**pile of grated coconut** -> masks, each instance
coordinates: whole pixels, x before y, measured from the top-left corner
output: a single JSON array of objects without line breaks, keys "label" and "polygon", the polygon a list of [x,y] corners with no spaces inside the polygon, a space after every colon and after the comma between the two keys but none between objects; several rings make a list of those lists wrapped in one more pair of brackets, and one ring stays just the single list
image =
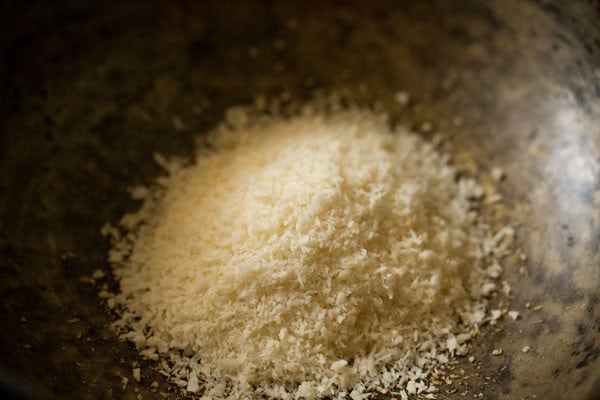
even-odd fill
[{"label": "pile of grated coconut", "polygon": [[492,235],[477,212],[484,191],[471,179],[458,177],[456,168],[427,141],[403,129],[392,130],[385,118],[368,110],[353,109],[322,112],[306,110],[293,117],[252,117],[242,109],[233,110],[225,121],[206,137],[193,163],[156,157],[168,173],[151,188],[135,188],[133,196],[144,201],[140,211],[123,216],[118,229],[106,225],[103,232],[113,238],[109,257],[121,290],[111,302],[120,317],[115,324],[122,338],[133,341],[143,357],[158,361],[163,374],[185,391],[211,398],[255,398],[261,396],[288,399],[329,397],[360,399],[373,390],[389,388],[404,398],[416,394],[426,398],[436,398],[432,375],[454,356],[468,353],[468,343],[488,317],[487,298],[497,290],[496,282],[502,270],[497,260],[509,228]]}]

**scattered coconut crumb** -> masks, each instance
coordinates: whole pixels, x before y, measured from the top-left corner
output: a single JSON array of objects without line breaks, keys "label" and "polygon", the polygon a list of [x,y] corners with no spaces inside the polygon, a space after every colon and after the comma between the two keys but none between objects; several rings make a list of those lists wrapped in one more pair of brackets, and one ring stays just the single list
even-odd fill
[{"label": "scattered coconut crumb", "polygon": [[530,346],[527,346],[527,345],[522,348],[522,353],[527,354],[530,350]]},{"label": "scattered coconut crumb", "polygon": [[519,312],[517,311],[509,311],[508,314],[513,320],[517,320],[519,317]]},{"label": "scattered coconut crumb", "polygon": [[93,272],[92,277],[93,279],[98,280],[103,279],[105,276],[105,272],[100,269],[97,269]]},{"label": "scattered coconut crumb", "polygon": [[503,169],[499,167],[493,167],[491,170],[491,175],[494,180],[498,182],[504,179],[506,175]]},{"label": "scattered coconut crumb", "polygon": [[96,283],[94,279],[90,277],[86,276],[82,276],[78,278],[78,281],[82,283],[87,284],[93,285]]},{"label": "scattered coconut crumb", "polygon": [[116,304],[114,298],[108,298],[106,303],[109,309],[114,309]]},{"label": "scattered coconut crumb", "polygon": [[501,318],[502,314],[501,310],[497,310],[491,310],[489,320],[491,325],[495,325],[500,318]]},{"label": "scattered coconut crumb", "polygon": [[495,349],[492,351],[492,355],[497,356],[499,356],[503,354],[503,350],[501,349]]},{"label": "scattered coconut crumb", "polygon": [[114,294],[109,292],[105,290],[101,290],[98,294],[99,297],[103,299],[109,299],[115,296],[114,295]]},{"label": "scattered coconut crumb", "polygon": [[406,387],[406,391],[409,393],[407,394],[415,395],[417,392],[416,382],[414,380],[410,380],[407,384]]},{"label": "scattered coconut crumb", "polygon": [[404,91],[398,91],[394,96],[394,100],[399,104],[404,107],[408,104],[410,100],[410,96],[408,92]]},{"label": "scattered coconut crumb", "polygon": [[489,204],[496,204],[502,202],[503,198],[504,197],[500,194],[498,193],[494,193],[486,197],[486,203]]},{"label": "scattered coconut crumb", "polygon": [[187,385],[186,390],[191,393],[196,393],[199,389],[200,388],[198,382],[197,376],[196,375],[192,375],[189,379]]},{"label": "scattered coconut crumb", "polygon": [[422,123],[420,127],[421,132],[426,133],[430,132],[433,128],[433,124],[431,122],[427,121],[423,123]]},{"label": "scattered coconut crumb", "polygon": [[141,369],[139,368],[133,368],[132,370],[133,376],[135,380],[135,381],[140,382],[141,380]]}]

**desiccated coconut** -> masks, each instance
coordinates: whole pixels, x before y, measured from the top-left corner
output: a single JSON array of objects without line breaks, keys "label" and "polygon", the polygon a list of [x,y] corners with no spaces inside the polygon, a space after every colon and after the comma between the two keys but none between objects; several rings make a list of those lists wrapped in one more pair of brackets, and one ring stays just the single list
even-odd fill
[{"label": "desiccated coconut", "polygon": [[122,217],[119,230],[106,225],[102,231],[114,239],[109,257],[121,291],[115,296],[104,293],[121,317],[115,324],[123,339],[132,341],[144,356],[161,362],[160,372],[186,391],[216,398],[259,396],[308,399],[347,393],[356,400],[384,383],[410,393],[434,398],[437,388],[428,380],[432,370],[455,354],[466,354],[466,343],[481,323],[501,317],[496,309],[486,320],[487,296],[499,289],[494,281],[503,273],[497,259],[505,255],[515,232],[506,227],[493,235],[473,210],[484,190],[469,178],[461,177],[434,145],[403,129],[391,130],[384,117],[359,109],[323,113],[307,105],[299,117],[251,117],[243,107],[228,110],[225,122],[203,139],[213,148],[199,147],[195,163],[155,156],[168,173],[154,187],[137,189],[133,194],[145,202],[139,211]]}]

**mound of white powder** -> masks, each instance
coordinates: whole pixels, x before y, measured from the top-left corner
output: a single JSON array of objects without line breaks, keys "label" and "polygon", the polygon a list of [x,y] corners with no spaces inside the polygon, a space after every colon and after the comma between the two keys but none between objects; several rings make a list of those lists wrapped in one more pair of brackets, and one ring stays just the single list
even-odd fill
[{"label": "mound of white powder", "polygon": [[201,145],[193,164],[158,158],[168,172],[153,188],[137,188],[133,194],[145,202],[139,211],[122,218],[120,229],[106,228],[113,238],[110,260],[121,289],[115,300],[120,317],[116,324],[124,338],[134,341],[143,356],[160,361],[164,372],[187,391],[211,398],[254,398],[261,394],[278,398],[315,398],[326,395],[356,399],[375,388],[392,388],[404,396],[417,393],[434,399],[436,389],[430,381],[438,366],[467,351],[466,342],[475,335],[486,314],[486,296],[496,289],[494,279],[502,273],[494,254],[494,242],[476,211],[483,190],[472,180],[458,177],[455,169],[427,140],[404,130],[392,131],[385,120],[368,111],[355,109],[321,114],[309,113],[295,117],[247,118],[242,111],[207,136],[210,150]]}]

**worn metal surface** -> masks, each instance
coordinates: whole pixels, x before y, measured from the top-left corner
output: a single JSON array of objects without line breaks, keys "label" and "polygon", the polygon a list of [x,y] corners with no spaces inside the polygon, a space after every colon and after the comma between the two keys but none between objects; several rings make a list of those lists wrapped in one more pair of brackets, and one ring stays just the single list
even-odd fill
[{"label": "worn metal surface", "polygon": [[[473,377],[462,384],[448,385],[440,398],[472,398],[480,393],[487,399],[594,399],[600,397],[600,19],[598,2],[499,1],[357,2],[343,4],[256,2],[149,3],[144,6],[103,2],[94,6],[2,4],[0,87],[0,294],[1,298],[0,365],[8,377],[20,377],[49,398],[137,398],[163,398],[148,387],[153,380],[161,382],[160,391],[170,391],[158,374],[142,363],[142,383],[133,382],[130,365],[138,358],[129,344],[119,342],[107,327],[111,318],[101,305],[94,287],[79,282],[79,277],[106,266],[107,244],[98,232],[101,226],[135,207],[124,190],[133,184],[150,181],[158,171],[151,159],[151,153],[190,154],[194,135],[217,123],[226,107],[252,100],[256,95],[288,92],[293,98],[307,98],[313,88],[342,92],[360,102],[377,104],[401,122],[417,128],[428,120],[448,138],[447,150],[457,158],[468,156],[483,172],[500,165],[508,177],[498,188],[505,199],[505,219],[518,227],[518,243],[529,260],[507,262],[506,277],[513,285],[512,307],[521,311],[521,319],[478,340],[474,346],[475,364],[460,359],[460,367]],[[398,90],[410,92],[412,101],[405,109],[393,100]],[[528,279],[517,272],[523,264],[531,271]],[[525,302],[545,307],[538,311],[524,309]],[[490,356],[493,348],[503,348],[503,356]],[[124,391],[120,375],[130,380]],[[525,345],[532,347],[527,355],[520,351]]]}]

